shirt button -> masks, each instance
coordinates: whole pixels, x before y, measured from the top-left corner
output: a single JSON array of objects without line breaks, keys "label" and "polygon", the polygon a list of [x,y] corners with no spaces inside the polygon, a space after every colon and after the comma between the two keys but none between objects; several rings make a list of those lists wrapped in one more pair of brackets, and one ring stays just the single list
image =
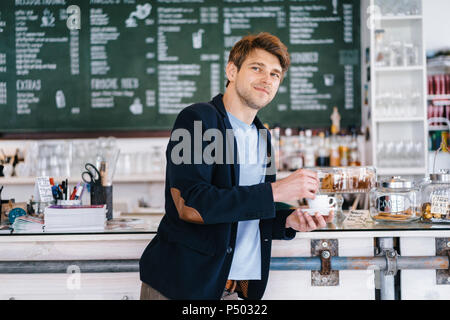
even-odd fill
[{"label": "shirt button", "polygon": [[230,254],[232,251],[233,250],[232,247],[228,247],[227,250],[227,254]]},{"label": "shirt button", "polygon": [[264,242],[268,242],[269,241],[266,237],[264,240]]}]

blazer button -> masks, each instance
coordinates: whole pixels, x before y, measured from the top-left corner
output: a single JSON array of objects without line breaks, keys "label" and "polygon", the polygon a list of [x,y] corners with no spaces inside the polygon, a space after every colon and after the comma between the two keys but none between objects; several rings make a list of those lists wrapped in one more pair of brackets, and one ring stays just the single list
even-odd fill
[{"label": "blazer button", "polygon": [[227,250],[227,254],[231,254],[232,250],[233,250],[232,247],[228,247]]},{"label": "blazer button", "polygon": [[270,239],[266,238],[265,237],[264,242],[268,242],[269,240]]}]

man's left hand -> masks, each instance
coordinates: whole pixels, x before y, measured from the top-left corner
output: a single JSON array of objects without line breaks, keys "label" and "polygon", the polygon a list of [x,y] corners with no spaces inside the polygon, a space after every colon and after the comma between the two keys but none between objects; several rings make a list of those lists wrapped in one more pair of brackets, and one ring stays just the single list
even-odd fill
[{"label": "man's left hand", "polygon": [[307,232],[326,227],[327,223],[332,222],[334,217],[334,212],[335,211],[331,210],[328,216],[323,216],[319,213],[316,213],[315,216],[312,216],[302,210],[302,209],[298,208],[287,217],[286,222],[286,228],[291,228],[297,231],[303,232]]}]

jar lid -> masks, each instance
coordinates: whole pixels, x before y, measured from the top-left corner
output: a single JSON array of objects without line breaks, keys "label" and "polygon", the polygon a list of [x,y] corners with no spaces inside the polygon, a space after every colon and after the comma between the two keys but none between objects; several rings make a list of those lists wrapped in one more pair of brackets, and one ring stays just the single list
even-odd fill
[{"label": "jar lid", "polygon": [[381,186],[384,188],[401,189],[407,188],[411,188],[413,187],[413,183],[411,180],[403,179],[402,178],[398,176],[395,176],[390,178],[392,179],[381,182]]},{"label": "jar lid", "polygon": [[430,180],[433,182],[450,182],[450,170],[448,169],[443,169],[438,172],[440,173],[430,174]]}]

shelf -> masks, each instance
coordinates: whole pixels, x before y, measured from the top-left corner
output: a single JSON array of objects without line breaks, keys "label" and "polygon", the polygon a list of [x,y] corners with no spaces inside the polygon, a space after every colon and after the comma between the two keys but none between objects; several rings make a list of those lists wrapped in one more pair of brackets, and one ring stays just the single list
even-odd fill
[{"label": "shelf", "polygon": [[438,100],[443,99],[443,100],[447,99],[450,100],[450,94],[442,94],[440,95],[427,95],[427,100]]},{"label": "shelf", "polygon": [[422,15],[407,15],[399,16],[391,15],[393,16],[388,16],[374,17],[375,20],[384,21],[396,21],[413,20],[418,20],[422,19]]},{"label": "shelf", "polygon": [[379,175],[392,175],[390,176],[399,175],[424,175],[426,172],[426,168],[422,167],[399,167],[381,168],[377,167],[376,171],[378,176]]},{"label": "shelf", "polygon": [[[428,131],[449,130],[450,128],[450,122],[448,119],[441,117],[435,117],[427,119],[428,125]],[[433,123],[447,123],[444,125],[430,125]]]},{"label": "shelf", "polygon": [[[165,177],[164,173],[155,173],[153,174],[137,175],[123,176],[119,176],[113,179],[113,183],[142,183],[161,182],[165,182]],[[35,182],[35,177],[10,177],[6,178],[4,177],[0,177],[0,185],[33,185]],[[72,177],[68,179],[69,184],[76,184],[82,180],[76,177]],[[64,177],[57,177],[53,179],[58,182],[64,180]]]},{"label": "shelf", "polygon": [[428,128],[428,131],[440,131],[449,130],[449,127],[446,125],[432,125],[431,127],[431,124]]},{"label": "shelf", "polygon": [[424,67],[422,66],[401,66],[397,67],[375,67],[374,70],[376,72],[387,72],[406,71],[420,71],[424,70]]},{"label": "shelf", "polygon": [[381,118],[374,118],[374,121],[378,123],[383,122],[422,122],[424,121],[423,117],[407,117],[397,118],[393,117],[389,118],[383,118],[379,117]]}]

